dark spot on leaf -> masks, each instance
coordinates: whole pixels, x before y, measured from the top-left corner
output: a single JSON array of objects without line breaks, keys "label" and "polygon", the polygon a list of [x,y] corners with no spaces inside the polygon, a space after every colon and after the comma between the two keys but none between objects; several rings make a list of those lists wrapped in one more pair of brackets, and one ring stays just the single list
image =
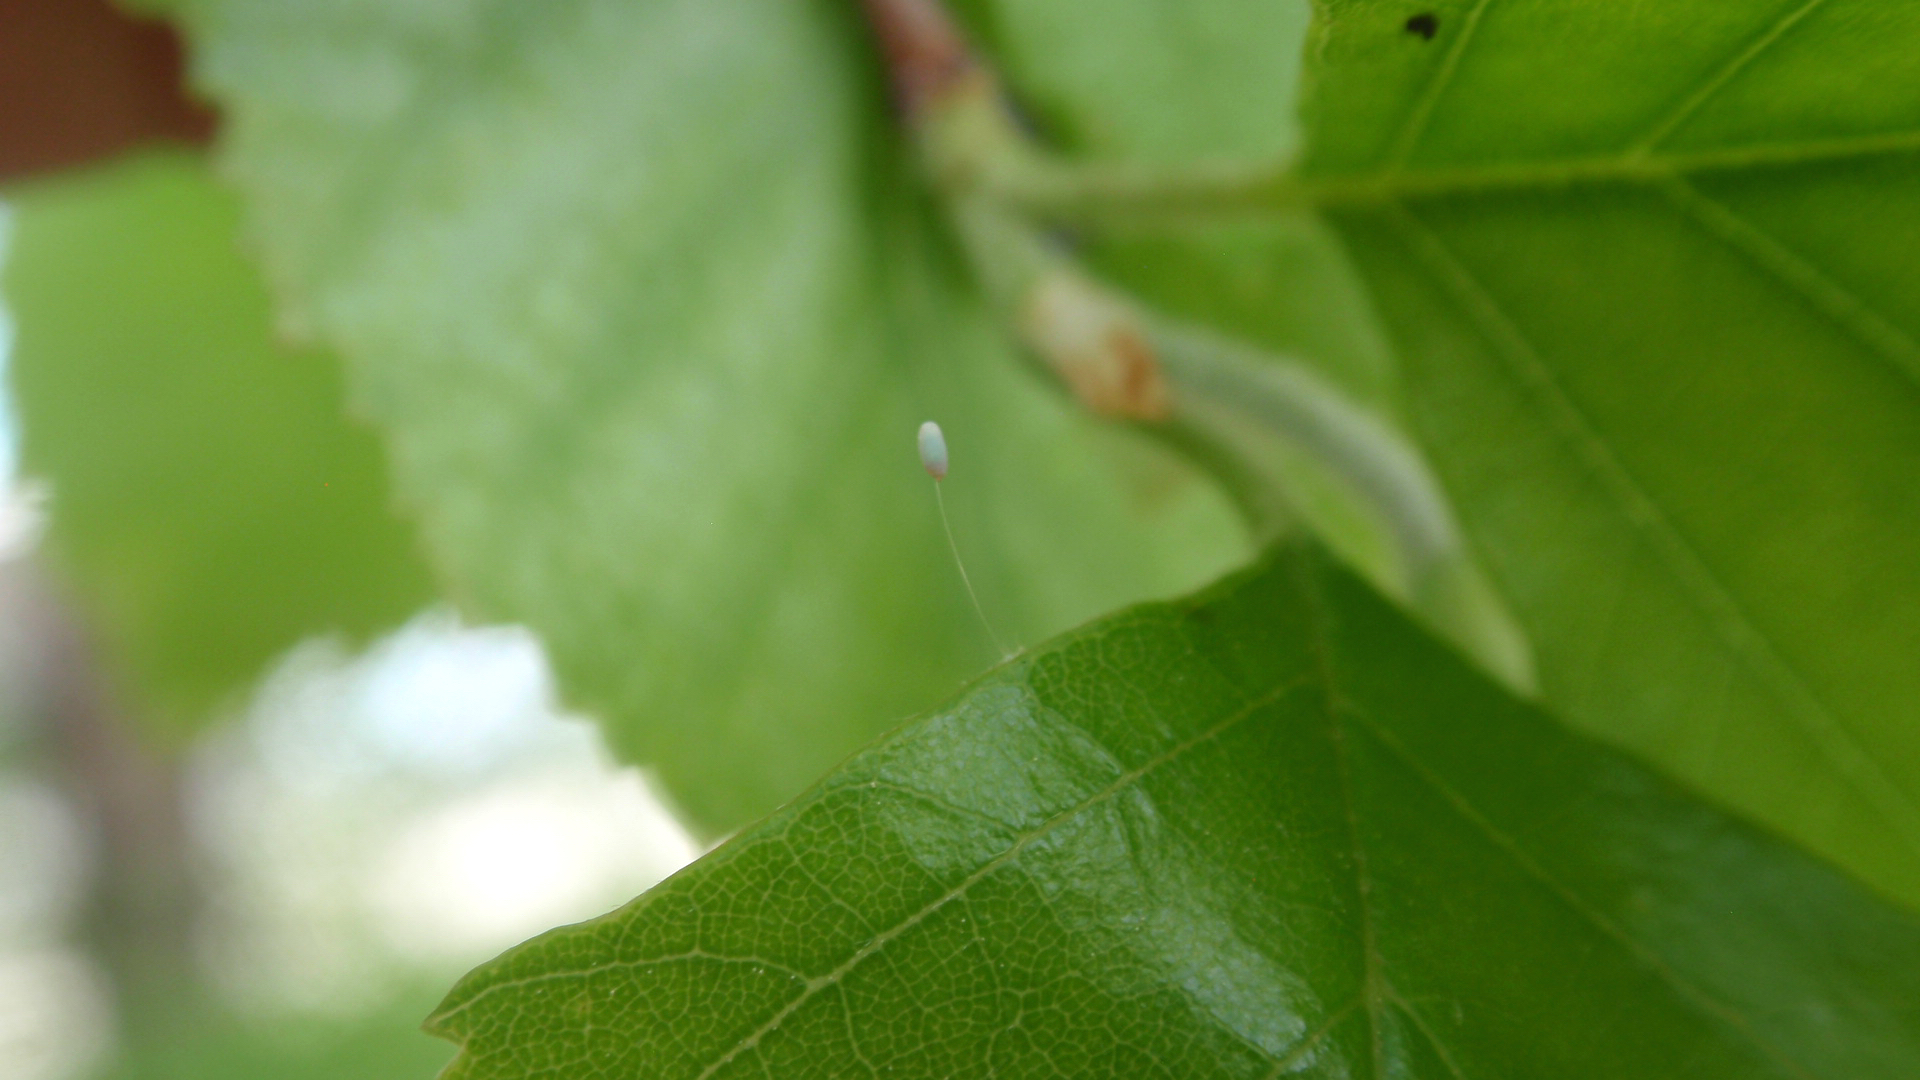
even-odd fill
[{"label": "dark spot on leaf", "polygon": [[1425,40],[1431,41],[1437,33],[1438,27],[1437,15],[1427,12],[1411,16],[1404,25],[1407,32],[1418,35]]}]

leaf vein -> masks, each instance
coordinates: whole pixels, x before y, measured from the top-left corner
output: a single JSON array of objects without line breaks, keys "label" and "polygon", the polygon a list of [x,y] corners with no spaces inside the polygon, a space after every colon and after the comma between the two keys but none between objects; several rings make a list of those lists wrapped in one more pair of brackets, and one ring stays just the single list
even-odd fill
[{"label": "leaf vein", "polygon": [[1306,1035],[1295,1048],[1274,1062],[1272,1067],[1265,1075],[1263,1080],[1276,1080],[1285,1073],[1305,1061],[1335,1028],[1364,1003],[1364,993],[1328,1015],[1318,1028]]},{"label": "leaf vein", "polygon": [[1309,637],[1329,741],[1335,762],[1354,873],[1356,904],[1360,921],[1360,942],[1362,966],[1361,999],[1366,1008],[1373,1075],[1378,1080],[1388,1076],[1381,1020],[1387,997],[1371,904],[1372,885],[1352,788],[1353,782],[1340,715],[1340,705],[1329,653],[1331,635],[1327,623],[1330,617],[1316,584],[1302,568],[1299,572],[1299,588],[1308,607],[1314,632]]},{"label": "leaf vein", "polygon": [[728,964],[742,964],[765,967],[783,973],[802,983],[809,978],[804,972],[782,963],[751,955],[730,956],[696,948],[677,953],[631,960],[607,961],[582,968],[553,971],[491,983],[459,1004],[435,1014],[428,1023],[436,1029],[443,1028],[446,1022],[498,993],[553,982],[569,981],[608,971],[690,961],[709,961]]},{"label": "leaf vein", "polygon": [[1673,967],[1659,952],[1639,941],[1531,858],[1518,843],[1478,811],[1471,802],[1417,757],[1392,731],[1350,702],[1346,705],[1347,715],[1363,727],[1428,785],[1451,809],[1561,903],[1636,958],[1647,969],[1698,1008],[1736,1030],[1767,1058],[1794,1075],[1814,1080],[1813,1072],[1764,1038],[1754,1023],[1737,1007],[1718,998]]},{"label": "leaf vein", "polygon": [[1725,64],[1648,129],[1646,133],[1629,145],[1627,156],[1644,157],[1726,86],[1755,59],[1770,48],[1827,0],[1806,0],[1798,7],[1785,13],[1758,37]]},{"label": "leaf vein", "polygon": [[1658,185],[1663,194],[1705,232],[1743,255],[1872,351],[1894,364],[1902,376],[1920,386],[1920,344],[1872,307],[1862,297],[1790,249],[1748,219],[1676,176]]},{"label": "leaf vein", "polygon": [[1394,990],[1392,996],[1393,1003],[1412,1023],[1421,1036],[1425,1038],[1454,1080],[1466,1080],[1466,1076],[1457,1063],[1451,1051],[1432,1029],[1424,1017],[1408,999]]},{"label": "leaf vein", "polygon": [[1673,176],[1787,167],[1912,153],[1920,148],[1920,129],[1899,129],[1871,134],[1760,143],[1682,153],[1653,154],[1642,158],[1618,153],[1404,171],[1388,170],[1310,174],[1296,179],[1268,174],[1218,203],[1227,213],[1264,210],[1387,204],[1403,200],[1489,193],[1544,191],[1586,185],[1657,182]]},{"label": "leaf vein", "polygon": [[1388,157],[1387,168],[1390,173],[1398,172],[1410,158],[1430,124],[1432,115],[1445,91],[1451,84],[1470,43],[1475,37],[1481,19],[1492,0],[1478,0],[1464,18],[1461,30],[1409,113]]},{"label": "leaf vein", "polygon": [[958,883],[892,927],[874,936],[834,970],[808,981],[800,993],[699,1073],[696,1080],[706,1080],[744,1053],[751,1050],[823,989],[836,985],[860,965],[953,900],[962,897],[974,885],[1018,857],[1027,847],[1090,809],[1120,794],[1147,776],[1203,744],[1217,738],[1297,688],[1298,683],[1284,683],[1249,702],[1235,713],[1118,777],[1112,783],[1018,838],[1007,850],[982,864]]},{"label": "leaf vein", "polygon": [[1391,215],[1413,253],[1482,332],[1511,374],[1544,405],[1557,435],[1575,449],[1583,465],[1629,523],[1645,538],[1725,645],[1768,684],[1792,717],[1849,786],[1876,808],[1916,853],[1920,853],[1920,810],[1858,743],[1857,737],[1764,636],[1731,593],[1614,454],[1493,297],[1426,226],[1402,206]]}]

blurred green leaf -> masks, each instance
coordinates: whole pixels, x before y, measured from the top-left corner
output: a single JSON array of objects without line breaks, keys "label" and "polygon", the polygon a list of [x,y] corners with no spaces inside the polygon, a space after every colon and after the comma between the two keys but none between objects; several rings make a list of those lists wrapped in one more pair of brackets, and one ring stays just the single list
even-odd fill
[{"label": "blurred green leaf", "polygon": [[[1401,350],[1405,398],[1483,553],[1534,638],[1545,697],[1577,724],[1642,752],[1696,785],[1839,860],[1883,889],[1920,904],[1920,513],[1920,266],[1909,241],[1919,220],[1920,7],[1855,0],[1626,5],[1574,2],[1324,0],[1311,49],[1308,176],[1364,270]],[[1416,10],[1434,16],[1432,41],[1407,26]]]},{"label": "blurred green leaf", "polygon": [[1273,3],[1268,0],[1110,0],[1094,7],[1079,0],[958,0],[948,5],[968,21],[1007,79],[1015,85],[1022,108],[1036,113],[1052,137],[1086,153],[1185,164],[1197,159],[1283,158],[1295,150],[1300,134],[1297,112],[1302,47],[1310,13],[1305,3]]},{"label": "blurred green leaf", "polygon": [[920,420],[941,420],[955,455],[946,491],[961,549],[1001,634],[1029,643],[1128,600],[1189,588],[1245,553],[1225,503],[1154,448],[1096,429],[1017,366],[916,195],[853,5],[825,0],[580,0],[540,4],[197,1],[189,8],[200,76],[229,110],[227,165],[251,197],[257,235],[295,323],[338,345],[353,362],[360,399],[391,438],[401,487],[418,510],[439,565],[479,613],[532,624],[548,643],[570,700],[599,715],[626,756],[653,765],[699,823],[721,830],[766,812],[898,717],[926,707],[994,657],[962,591],[911,444]]},{"label": "blurred green leaf", "polygon": [[66,576],[132,714],[162,730],[182,733],[209,719],[218,700],[246,685],[276,655],[306,635],[333,632],[364,636],[399,623],[433,595],[409,534],[390,511],[384,463],[371,434],[344,419],[338,371],[329,357],[277,344],[259,277],[235,249],[236,208],[193,156],[160,153],[10,192],[12,221],[3,293],[17,333],[9,366],[23,437],[23,471],[53,490],[46,553]]},{"label": "blurred green leaf", "polygon": [[1312,550],[1291,549],[1193,601],[1136,608],[1034,651],[856,757],[807,795],[621,911],[525,944],[462,981],[429,1024],[465,1047],[446,1076],[457,1079],[764,1076],[1389,1077],[1911,1077],[1920,1065],[1920,924],[1825,866],[1706,807],[1644,769],[1505,695]]},{"label": "blurred green leaf", "polygon": [[274,1014],[239,1016],[210,1007],[184,1018],[166,1038],[147,1040],[122,1048],[98,1080],[430,1080],[450,1058],[445,1046],[418,1031],[419,993],[407,992],[386,1003],[338,1015]]},{"label": "blurred green leaf", "polygon": [[[972,0],[975,19],[1020,102],[1040,114],[1055,142],[1086,159],[1163,163],[1175,169],[1198,162],[1284,161],[1296,152],[1299,140],[1298,97],[1309,5],[1267,0],[1114,0],[1093,6],[1077,0]],[[1360,399],[1391,413],[1397,402],[1394,363],[1380,325],[1336,238],[1317,216],[1303,211],[1260,220],[1135,235],[1100,235],[1089,240],[1088,258],[1105,276],[1156,301],[1164,310],[1300,359],[1321,369]]]}]

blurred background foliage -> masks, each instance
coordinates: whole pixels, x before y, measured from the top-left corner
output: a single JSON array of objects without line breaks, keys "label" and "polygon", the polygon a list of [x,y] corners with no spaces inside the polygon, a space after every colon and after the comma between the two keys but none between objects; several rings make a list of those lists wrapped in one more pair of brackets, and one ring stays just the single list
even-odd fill
[{"label": "blurred background foliage", "polygon": [[216,715],[223,696],[247,685],[271,659],[312,633],[340,633],[355,641],[398,624],[433,596],[409,534],[389,506],[384,462],[371,432],[347,420],[337,365],[329,357],[276,343],[264,289],[236,245],[237,206],[213,182],[199,156],[168,151],[25,186],[10,193],[13,223],[1,286],[16,326],[10,374],[16,408],[25,418],[21,468],[57,495],[40,553],[65,583],[112,678],[111,694],[122,710],[161,737],[184,735]]},{"label": "blurred background foliage", "polygon": [[372,432],[351,418],[334,358],[290,343],[273,323],[266,290],[240,244],[236,201],[214,181],[202,148],[216,117],[182,91],[175,35],[96,0],[0,2],[0,306],[0,926],[0,1076],[18,1080],[430,1077],[451,1053],[417,1026],[455,974],[532,932],[606,910],[694,856],[693,842],[639,774],[613,765],[592,728],[559,713],[540,646],[522,631],[467,626],[445,611],[387,486],[388,463]]}]

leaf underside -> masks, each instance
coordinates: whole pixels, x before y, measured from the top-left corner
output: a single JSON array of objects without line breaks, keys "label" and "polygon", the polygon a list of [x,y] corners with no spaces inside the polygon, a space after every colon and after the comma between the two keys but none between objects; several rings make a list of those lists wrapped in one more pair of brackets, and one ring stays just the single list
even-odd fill
[{"label": "leaf underside", "polygon": [[910,172],[853,6],[836,0],[572,0],[534,5],[193,0],[186,8],[200,80],[227,108],[226,167],[250,197],[260,246],[294,323],[343,350],[359,402],[391,444],[399,489],[419,518],[436,564],[478,615],[528,623],[543,636],[571,702],[597,715],[622,755],[655,768],[696,824],[720,832],[765,813],[900,717],[924,709],[996,657],[966,598],[913,450],[913,430],[930,417],[947,428],[955,459],[946,494],[958,543],[1000,636],[1031,643],[1125,602],[1192,589],[1247,554],[1228,504],[1156,447],[1097,428],[1020,367],[965,277]]},{"label": "leaf underside", "polygon": [[1106,619],[989,674],[952,705],[911,723],[850,761],[811,792],[621,911],[538,938],[467,977],[429,1023],[464,1046],[449,1077],[985,1076],[1625,1077],[1907,1077],[1920,1063],[1920,925],[1841,876],[1699,803],[1637,765],[1507,697],[1315,551],[1292,548],[1191,602],[1146,606]]},{"label": "leaf underside", "polygon": [[[1920,268],[1910,241],[1920,223],[1920,8],[1862,0],[1625,5],[1567,0],[1322,0],[1309,52],[1306,177],[1339,205],[1328,212],[1365,276],[1401,353],[1403,396],[1481,551],[1534,639],[1545,700],[1575,723],[1636,750],[1912,903],[1920,903],[1920,567]],[[1416,10],[1433,16],[1432,40],[1408,30]]]}]

